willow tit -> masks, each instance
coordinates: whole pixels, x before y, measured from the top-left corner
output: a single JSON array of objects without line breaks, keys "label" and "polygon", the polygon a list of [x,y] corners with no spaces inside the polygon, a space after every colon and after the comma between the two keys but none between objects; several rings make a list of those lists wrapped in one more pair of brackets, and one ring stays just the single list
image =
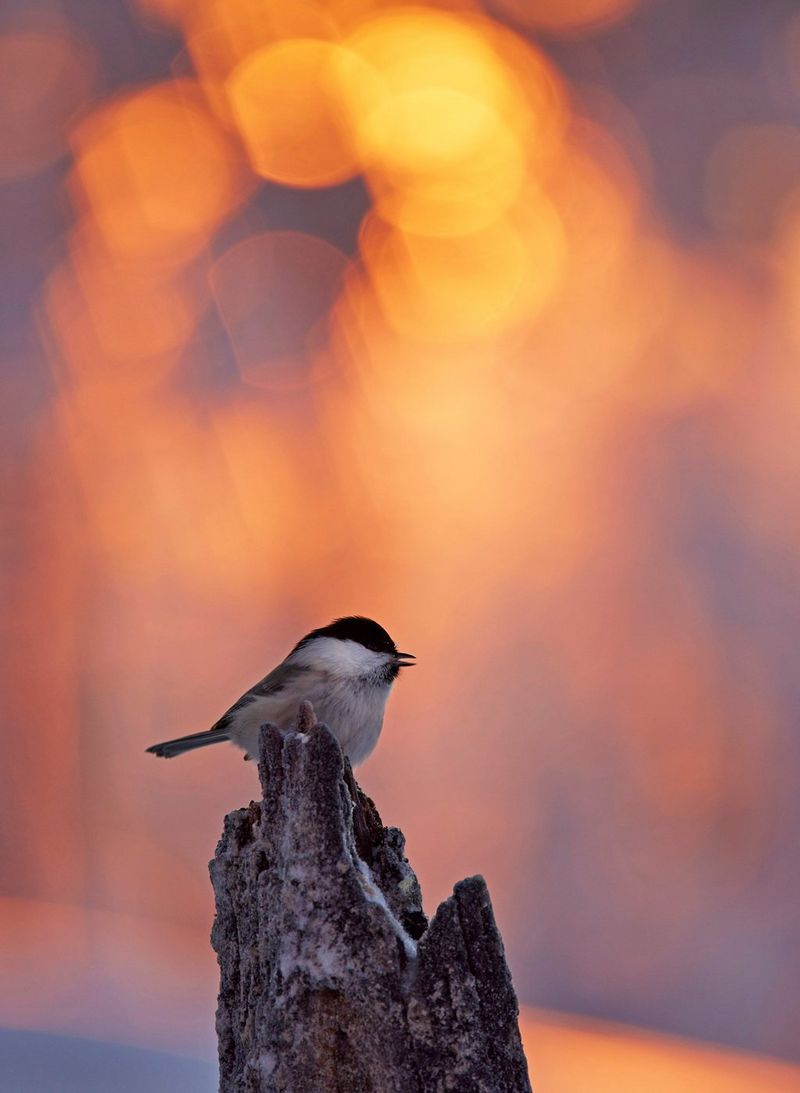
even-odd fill
[{"label": "willow tit", "polygon": [[285,659],[266,676],[241,696],[209,730],[153,745],[145,750],[160,757],[171,758],[191,750],[230,740],[245,751],[245,758],[258,757],[259,728],[267,721],[287,731],[294,725],[301,701],[310,700],[319,721],[327,725],[354,766],[366,759],[376,744],[382,727],[385,705],[393,683],[402,667],[413,666],[414,654],[399,652],[389,634],[374,620],[358,616],[339,618],[329,625],[312,631],[299,641]]}]

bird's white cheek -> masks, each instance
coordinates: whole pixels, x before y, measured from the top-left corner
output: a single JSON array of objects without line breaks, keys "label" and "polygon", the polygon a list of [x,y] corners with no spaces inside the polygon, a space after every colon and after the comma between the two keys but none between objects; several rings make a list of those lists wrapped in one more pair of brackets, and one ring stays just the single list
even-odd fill
[{"label": "bird's white cheek", "polygon": [[313,669],[326,674],[329,679],[336,680],[356,679],[363,678],[384,662],[384,655],[367,649],[355,641],[319,637],[293,654],[292,661],[299,666]]}]

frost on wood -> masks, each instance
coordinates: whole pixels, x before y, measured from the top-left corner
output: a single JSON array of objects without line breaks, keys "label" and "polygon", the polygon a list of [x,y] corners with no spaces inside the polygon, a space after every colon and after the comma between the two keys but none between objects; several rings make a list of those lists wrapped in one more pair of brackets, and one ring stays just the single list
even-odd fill
[{"label": "frost on wood", "polygon": [[530,1090],[517,1022],[517,1004],[484,880],[476,876],[459,883],[428,925],[417,880],[404,855],[404,837],[398,829],[384,828],[373,804],[359,789],[334,737],[315,721],[308,705],[301,709],[298,732],[283,734],[271,725],[262,729],[260,771],[264,800],[229,815],[211,869],[217,909],[212,938],[222,972],[217,1017],[221,1093],[436,1093],[515,1093]]}]

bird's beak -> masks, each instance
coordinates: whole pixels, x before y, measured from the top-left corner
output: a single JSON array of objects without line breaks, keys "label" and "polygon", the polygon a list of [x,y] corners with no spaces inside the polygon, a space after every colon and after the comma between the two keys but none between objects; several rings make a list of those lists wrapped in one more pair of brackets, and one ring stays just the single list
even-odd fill
[{"label": "bird's beak", "polygon": [[414,666],[415,657],[413,654],[402,652],[398,652],[396,655],[397,664],[401,667],[405,667]]}]

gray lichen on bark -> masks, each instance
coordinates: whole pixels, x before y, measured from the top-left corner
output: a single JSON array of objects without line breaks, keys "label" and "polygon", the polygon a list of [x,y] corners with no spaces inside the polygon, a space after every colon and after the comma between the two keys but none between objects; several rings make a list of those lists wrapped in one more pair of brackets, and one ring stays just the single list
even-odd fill
[{"label": "gray lichen on bark", "polygon": [[259,770],[264,800],[228,815],[211,869],[217,909],[212,934],[221,974],[217,1016],[221,1093],[498,1093],[523,1093],[530,1090],[517,1022],[517,1004],[485,883],[480,876],[461,881],[428,925],[417,879],[404,855],[404,837],[397,828],[384,828],[373,803],[358,787],[335,739],[304,706],[295,732],[285,734],[270,725],[262,728]]}]

